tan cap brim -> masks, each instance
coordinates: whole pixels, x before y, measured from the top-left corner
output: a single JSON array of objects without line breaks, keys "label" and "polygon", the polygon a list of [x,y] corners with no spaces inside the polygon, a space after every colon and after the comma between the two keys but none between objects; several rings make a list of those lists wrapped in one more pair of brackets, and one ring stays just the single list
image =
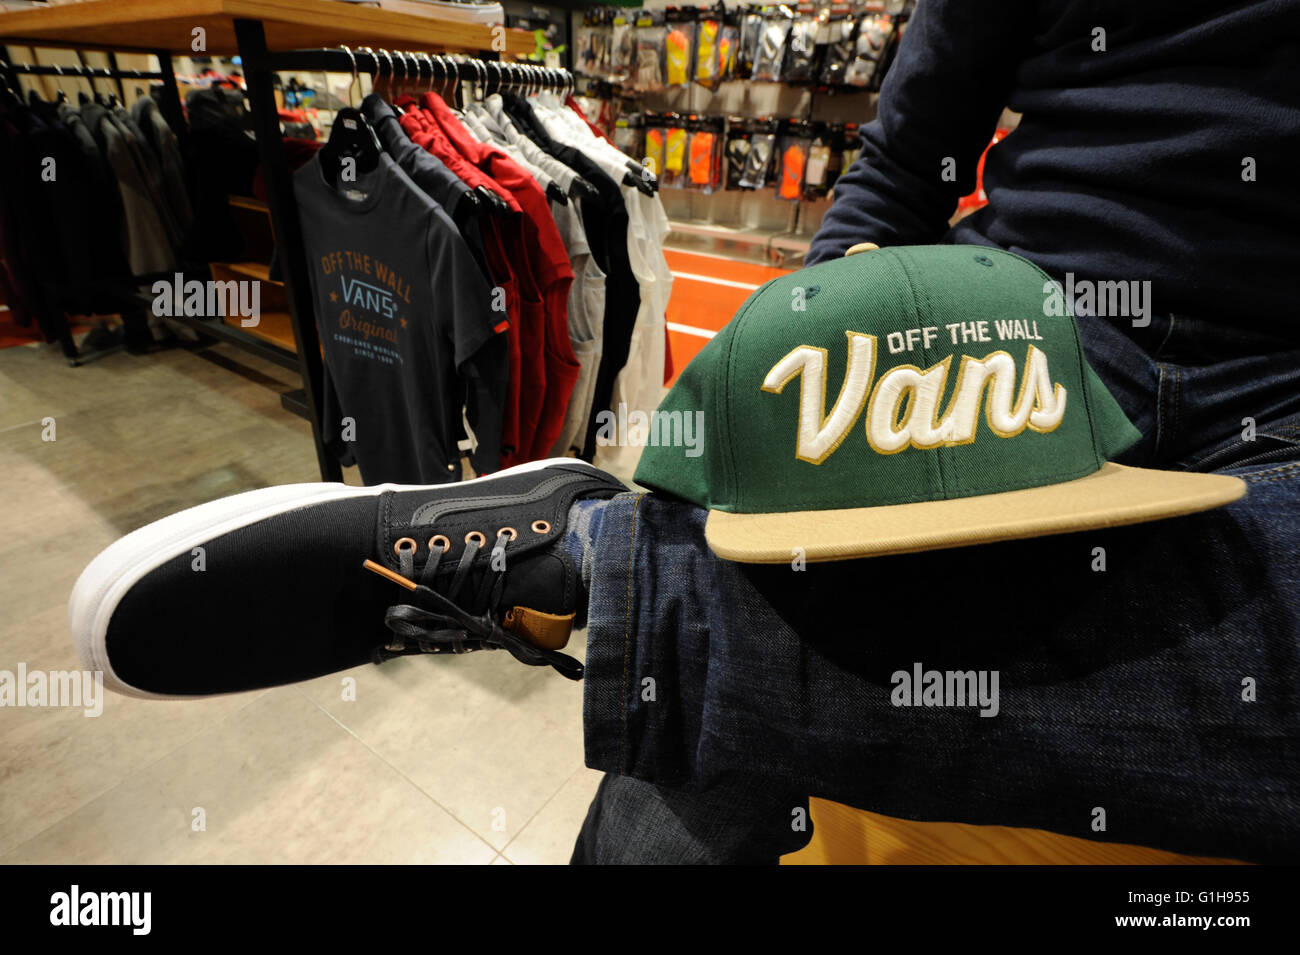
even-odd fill
[{"label": "tan cap brim", "polygon": [[744,514],[709,510],[705,538],[718,557],[746,563],[784,563],[793,560],[799,548],[807,561],[829,561],[942,549],[1146,522],[1212,509],[1244,496],[1247,485],[1240,479],[1224,475],[1134,468],[1108,462],[1091,475],[1063,483],[972,497],[860,508],[757,514]]}]

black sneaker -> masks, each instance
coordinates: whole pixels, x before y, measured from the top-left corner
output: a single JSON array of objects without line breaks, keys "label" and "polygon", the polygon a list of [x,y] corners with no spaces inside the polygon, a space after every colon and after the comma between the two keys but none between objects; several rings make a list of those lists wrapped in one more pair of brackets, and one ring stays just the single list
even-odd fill
[{"label": "black sneaker", "polygon": [[577,568],[559,545],[571,506],[577,498],[608,498],[627,489],[610,475],[574,459],[553,459],[515,467],[485,478],[450,485],[354,487],[332,483],[288,485],[242,493],[180,512],[131,533],[101,552],[81,574],[70,599],[68,617],[84,666],[103,671],[106,687],[134,696],[167,698],[233,692],[304,680],[397,655],[502,648],[529,665],[550,665],[573,680],[582,677],[581,663],[559,652],[587,605]]}]

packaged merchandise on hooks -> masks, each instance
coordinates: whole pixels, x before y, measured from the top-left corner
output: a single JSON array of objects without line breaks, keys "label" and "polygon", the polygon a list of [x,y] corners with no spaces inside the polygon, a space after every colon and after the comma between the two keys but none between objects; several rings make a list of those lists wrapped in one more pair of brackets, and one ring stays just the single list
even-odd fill
[{"label": "packaged merchandise on hooks", "polygon": [[789,120],[784,124],[784,129],[778,145],[779,169],[776,194],[777,198],[788,201],[797,201],[803,197],[804,180],[807,169],[809,151],[812,141],[810,132],[811,124],[802,120]]},{"label": "packaged merchandise on hooks", "polygon": [[645,111],[623,114],[614,124],[613,145],[629,155],[639,156],[665,189],[691,189],[707,194],[722,190],[757,190],[772,187],[774,196],[787,201],[824,199],[842,169],[849,165],[857,155],[857,124],[816,122],[794,119],[758,118]]},{"label": "packaged merchandise on hooks", "polygon": [[756,47],[752,58],[753,66],[752,79],[758,81],[777,82],[781,77],[781,66],[784,60],[787,42],[793,22],[793,16],[788,7],[781,6],[778,10],[778,14],[764,19],[761,30],[755,35]]},{"label": "packaged merchandise on hooks", "polygon": [[644,91],[659,90],[665,85],[665,64],[668,31],[664,24],[662,12],[644,12],[636,19],[636,58],[631,79],[633,88]]},{"label": "packaged merchandise on hooks", "polygon": [[759,120],[751,124],[753,132],[750,138],[744,167],[738,184],[738,188],[754,190],[761,188],[769,182],[773,168],[772,162],[778,125],[777,120]]},{"label": "packaged merchandise on hooks", "polygon": [[587,10],[576,42],[577,72],[644,93],[696,84],[714,91],[724,82],[748,80],[851,91],[878,90],[916,0],[850,0],[796,4],[676,6],[655,10],[594,7]]},{"label": "packaged merchandise on hooks", "polygon": [[845,0],[841,2],[675,6],[650,10],[595,7],[586,10],[575,48],[581,100],[594,122],[606,130],[619,148],[639,157],[665,188],[710,194],[720,191],[763,191],[788,204],[825,199],[839,174],[857,157],[857,124],[816,120],[811,101],[806,95],[795,116],[751,114],[726,116],[709,113],[708,102],[732,111],[738,107],[734,88],[725,100],[704,99],[705,112],[697,112],[696,87],[721,96],[725,84],[739,82],[780,84],[829,95],[877,92],[916,0]]},{"label": "packaged merchandise on hooks", "polygon": [[666,74],[665,81],[667,86],[685,86],[692,78],[693,57],[696,35],[696,11],[692,9],[670,8],[665,13],[666,28],[664,61]]}]

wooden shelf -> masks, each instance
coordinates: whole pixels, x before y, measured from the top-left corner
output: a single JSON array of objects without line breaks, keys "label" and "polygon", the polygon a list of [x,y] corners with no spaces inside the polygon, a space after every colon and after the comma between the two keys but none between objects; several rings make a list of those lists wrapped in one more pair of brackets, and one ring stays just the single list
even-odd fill
[{"label": "wooden shelf", "polygon": [[230,272],[244,277],[273,285],[279,287],[283,287],[284,283],[278,280],[274,280],[269,277],[269,266],[265,263],[252,261],[242,262],[212,263],[214,265],[220,265]]},{"label": "wooden shelf", "polygon": [[277,346],[289,352],[297,352],[290,316],[287,312],[261,312],[257,326],[243,328],[240,324],[241,319],[235,315],[223,318],[225,324],[239,330],[245,334]]},{"label": "wooden shelf", "polygon": [[[37,45],[98,48],[147,52],[166,50],[187,54],[192,51],[193,29],[201,27],[206,31],[206,54],[227,56],[239,53],[233,24],[235,19],[262,20],[270,51],[366,45],[391,49],[472,52],[492,50],[493,28],[482,25],[393,12],[378,8],[320,0],[87,0],[83,2],[35,9],[0,12],[0,37]],[[535,48],[533,34],[522,30],[505,30],[505,54],[527,54]]]}]

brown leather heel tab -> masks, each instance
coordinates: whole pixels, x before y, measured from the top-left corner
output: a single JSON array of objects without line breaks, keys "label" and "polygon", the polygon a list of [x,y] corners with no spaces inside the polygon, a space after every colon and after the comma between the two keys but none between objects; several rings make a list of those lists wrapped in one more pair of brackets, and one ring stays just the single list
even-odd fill
[{"label": "brown leather heel tab", "polygon": [[505,629],[543,649],[558,650],[565,647],[572,631],[575,614],[557,615],[534,610],[530,608],[515,606],[506,613],[503,625]]}]

